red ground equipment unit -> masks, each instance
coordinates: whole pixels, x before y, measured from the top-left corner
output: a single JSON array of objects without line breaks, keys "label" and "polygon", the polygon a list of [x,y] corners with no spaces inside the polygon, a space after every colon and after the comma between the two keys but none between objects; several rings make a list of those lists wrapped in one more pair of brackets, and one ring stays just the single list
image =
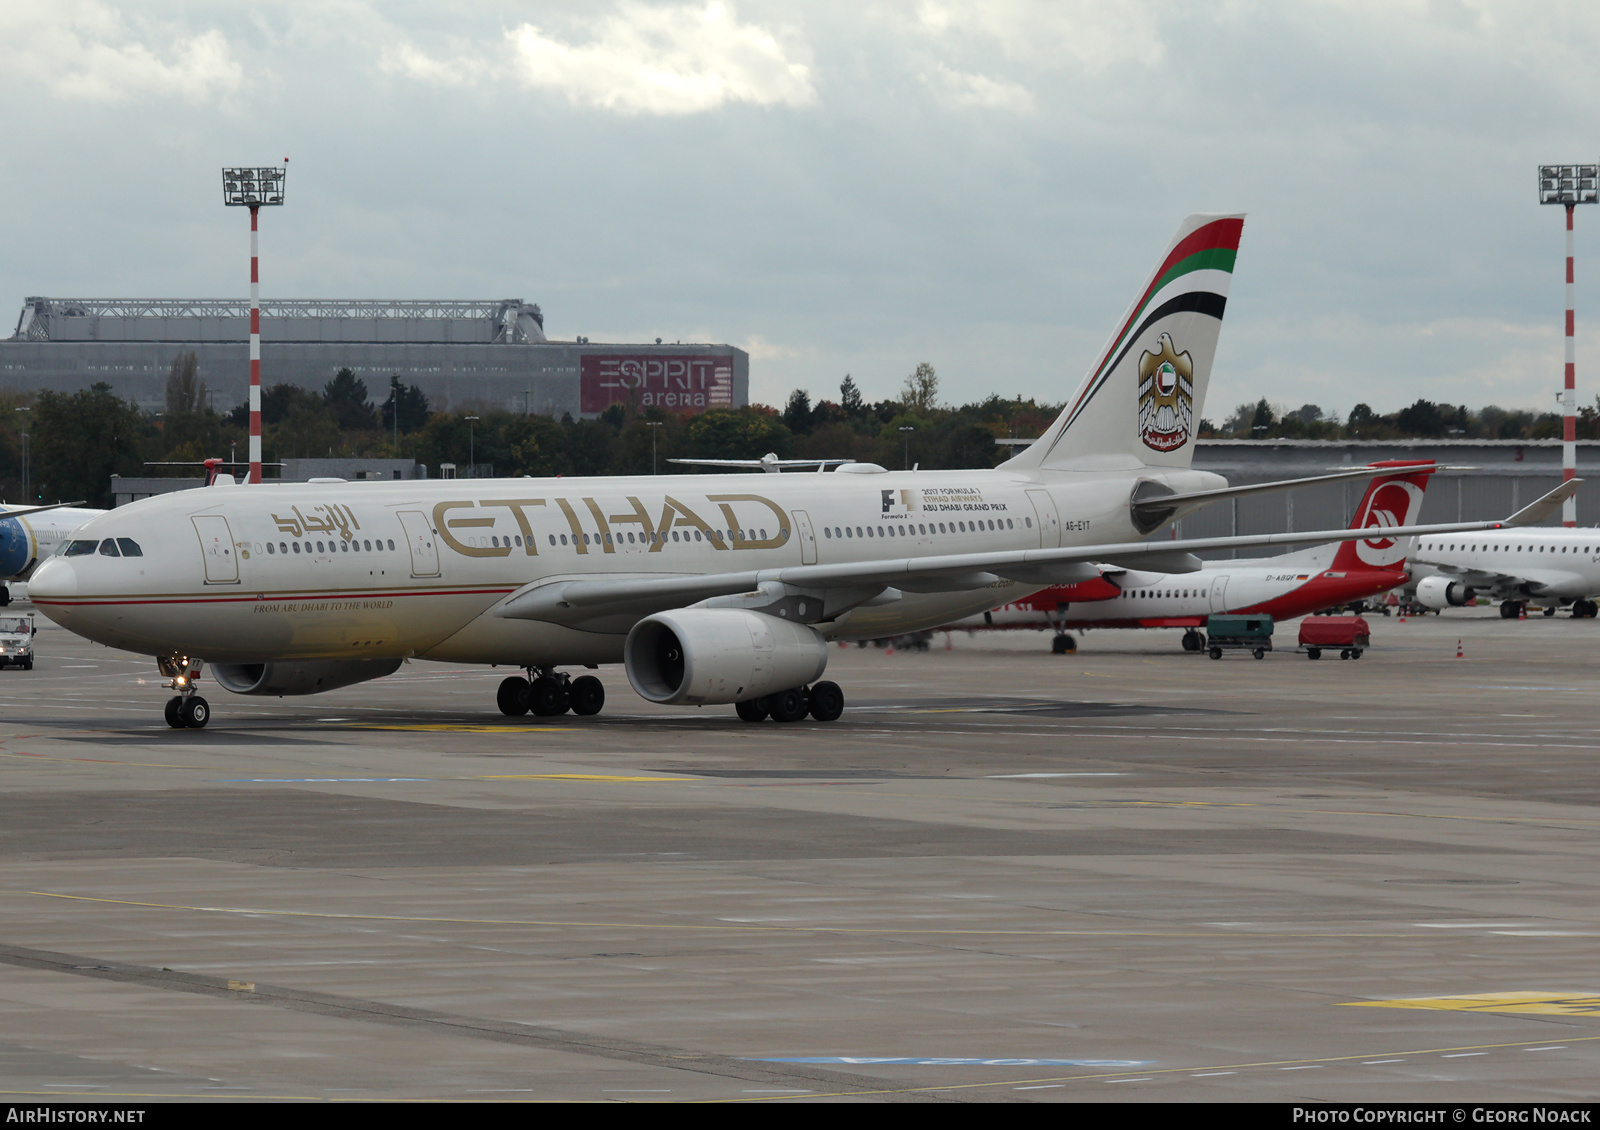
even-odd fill
[{"label": "red ground equipment unit", "polygon": [[1309,616],[1303,619],[1299,631],[1299,650],[1304,650],[1310,660],[1319,659],[1324,649],[1340,648],[1340,659],[1356,659],[1370,644],[1369,624],[1361,615],[1347,616]]}]

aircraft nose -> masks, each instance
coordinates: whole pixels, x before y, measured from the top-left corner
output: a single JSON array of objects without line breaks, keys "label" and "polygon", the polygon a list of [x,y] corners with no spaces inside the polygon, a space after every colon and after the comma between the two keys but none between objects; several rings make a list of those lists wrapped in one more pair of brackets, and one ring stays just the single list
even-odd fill
[{"label": "aircraft nose", "polygon": [[28,592],[30,600],[36,601],[64,598],[79,595],[77,572],[71,563],[61,558],[50,558],[40,564],[28,581]]}]

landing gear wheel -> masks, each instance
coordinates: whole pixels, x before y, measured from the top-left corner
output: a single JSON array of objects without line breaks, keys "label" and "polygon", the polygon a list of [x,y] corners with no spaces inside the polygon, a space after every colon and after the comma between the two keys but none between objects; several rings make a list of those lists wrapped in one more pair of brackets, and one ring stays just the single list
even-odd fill
[{"label": "landing gear wheel", "polygon": [[1321,648],[1311,647],[1307,649],[1307,657],[1311,660],[1316,660],[1320,659],[1321,653]]},{"label": "landing gear wheel", "polygon": [[1076,653],[1076,641],[1069,635],[1061,634],[1054,637],[1052,641],[1052,653],[1058,655]]},{"label": "landing gear wheel", "polygon": [[597,677],[586,675],[572,681],[569,688],[572,713],[582,716],[590,716],[600,713],[605,701],[605,691],[602,683]]},{"label": "landing gear wheel", "polygon": [[765,720],[768,714],[765,695],[736,703],[736,714],[741,720],[751,723],[757,723]]},{"label": "landing gear wheel", "polygon": [[1193,629],[1187,629],[1182,637],[1181,646],[1185,652],[1197,652],[1203,649],[1205,641],[1201,633]]},{"label": "landing gear wheel", "polygon": [[1520,610],[1517,602],[1507,600],[1500,603],[1500,616],[1504,619],[1517,619]]},{"label": "landing gear wheel", "polygon": [[179,711],[179,716],[184,725],[189,728],[204,728],[209,720],[209,705],[203,697],[195,695],[182,701]]},{"label": "landing gear wheel", "polygon": [[563,689],[556,679],[547,675],[532,682],[529,689],[528,706],[533,714],[543,717],[554,716],[564,712],[562,701],[563,697]]},{"label": "landing gear wheel", "polygon": [[767,704],[768,712],[774,721],[782,723],[791,723],[799,721],[806,717],[809,707],[806,693],[800,688],[792,688],[768,696]]},{"label": "landing gear wheel", "polygon": [[841,716],[844,706],[844,696],[841,688],[833,681],[824,681],[814,684],[809,691],[809,710],[812,717],[819,722],[832,722]]},{"label": "landing gear wheel", "polygon": [[185,728],[186,724],[182,719],[181,714],[183,699],[178,696],[173,696],[165,705],[165,718],[168,725],[173,728]]},{"label": "landing gear wheel", "polygon": [[1211,646],[1208,651],[1209,657],[1213,660],[1220,660],[1222,656],[1222,648],[1215,646]]},{"label": "landing gear wheel", "polygon": [[502,680],[497,692],[497,704],[501,713],[511,718],[524,715],[528,712],[530,687],[528,680],[520,676],[512,676]]},{"label": "landing gear wheel", "polygon": [[1553,617],[1556,613],[1557,610],[1555,606],[1547,606],[1542,610],[1544,617]]}]

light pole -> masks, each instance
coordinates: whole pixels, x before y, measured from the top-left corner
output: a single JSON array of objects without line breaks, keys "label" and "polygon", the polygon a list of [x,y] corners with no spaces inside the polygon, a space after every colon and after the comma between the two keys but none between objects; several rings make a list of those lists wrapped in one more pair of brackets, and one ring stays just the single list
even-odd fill
[{"label": "light pole", "polygon": [[470,415],[463,418],[469,423],[469,477],[476,477],[475,450],[475,424],[480,418],[475,415]]},{"label": "light pole", "polygon": [[904,464],[903,469],[910,470],[909,455],[909,434],[917,429],[913,426],[901,426],[898,430],[902,433],[904,444]]},{"label": "light pole", "polygon": [[658,474],[657,465],[657,443],[658,429],[663,425],[663,421],[645,421],[646,425],[651,428],[652,442],[652,475]]},{"label": "light pole", "polygon": [[251,299],[249,353],[249,484],[260,484],[262,475],[261,416],[258,212],[262,206],[279,206],[283,205],[286,168],[270,167],[226,168],[222,170],[225,206],[248,206],[251,220]]},{"label": "light pole", "polygon": [[[1576,477],[1575,456],[1575,342],[1573,214],[1575,205],[1600,203],[1600,164],[1583,165],[1542,165],[1539,169],[1539,203],[1564,205],[1566,216],[1566,289],[1564,386],[1562,394],[1563,406],[1563,482]],[[1569,497],[1563,504],[1563,526],[1576,527],[1576,500]]]}]

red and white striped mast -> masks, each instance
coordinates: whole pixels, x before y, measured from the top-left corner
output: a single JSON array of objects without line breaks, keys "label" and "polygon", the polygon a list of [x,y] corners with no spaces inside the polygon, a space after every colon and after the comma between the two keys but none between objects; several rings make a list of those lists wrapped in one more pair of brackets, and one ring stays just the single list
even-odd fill
[{"label": "red and white striped mast", "polygon": [[[1539,200],[1541,204],[1559,204],[1564,206],[1566,218],[1566,248],[1564,385],[1561,397],[1563,408],[1563,482],[1576,478],[1575,310],[1574,297],[1574,207],[1579,204],[1593,204],[1600,200],[1600,165],[1543,165],[1539,171]],[[1563,503],[1563,526],[1576,527],[1576,500],[1570,497]]]},{"label": "red and white striped mast", "polygon": [[249,469],[247,482],[260,485],[262,478],[259,267],[258,216],[261,206],[283,205],[286,168],[272,167],[223,169],[225,204],[229,206],[245,206],[249,208],[251,221],[250,254],[249,397]]}]

